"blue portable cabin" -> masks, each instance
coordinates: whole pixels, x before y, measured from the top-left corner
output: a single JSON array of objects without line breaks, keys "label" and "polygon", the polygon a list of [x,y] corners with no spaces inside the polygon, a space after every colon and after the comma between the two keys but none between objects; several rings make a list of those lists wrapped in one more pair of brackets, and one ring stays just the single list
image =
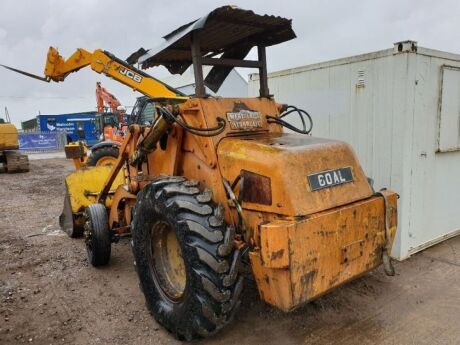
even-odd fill
[{"label": "blue portable cabin", "polygon": [[99,134],[96,128],[96,111],[91,112],[85,112],[65,114],[49,115],[38,115],[37,120],[41,132],[66,132],[68,142],[84,141],[89,145],[93,145],[97,143],[99,138]]}]

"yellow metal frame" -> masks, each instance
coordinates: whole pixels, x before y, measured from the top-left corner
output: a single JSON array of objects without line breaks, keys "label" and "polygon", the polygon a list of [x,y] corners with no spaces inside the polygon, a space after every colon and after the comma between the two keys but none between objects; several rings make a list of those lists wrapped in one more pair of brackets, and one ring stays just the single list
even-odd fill
[{"label": "yellow metal frame", "polygon": [[71,159],[72,159],[76,170],[83,169],[81,168],[86,167],[87,159],[88,161],[88,156],[87,154],[89,149],[85,143],[81,141],[77,142],[73,142],[65,145],[64,149],[66,156],[66,158]]},{"label": "yellow metal frame", "polygon": [[1,123],[0,126],[0,150],[15,150],[19,149],[18,131],[14,125],[9,123]]},{"label": "yellow metal frame", "polygon": [[[70,198],[72,213],[76,214],[82,211],[85,207],[95,203],[104,183],[109,176],[112,168],[108,166],[100,166],[98,167],[93,167],[86,169],[80,169],[68,175],[65,180],[66,185]],[[110,208],[112,199],[112,195],[115,191],[116,187],[123,184],[125,180],[123,169],[115,176],[113,186],[114,184],[113,190],[109,190],[107,198],[104,203],[107,208]]]}]

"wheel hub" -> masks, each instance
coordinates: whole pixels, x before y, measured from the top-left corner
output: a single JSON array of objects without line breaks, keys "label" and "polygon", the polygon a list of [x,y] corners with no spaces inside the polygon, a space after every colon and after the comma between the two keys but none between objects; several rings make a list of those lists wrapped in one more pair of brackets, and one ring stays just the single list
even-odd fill
[{"label": "wheel hub", "polygon": [[182,297],[186,286],[186,275],[185,266],[181,251],[180,245],[175,233],[170,225],[163,221],[154,223],[150,233],[151,239],[152,263],[154,276],[156,281],[165,295],[171,300],[176,301]]},{"label": "wheel hub", "polygon": [[111,167],[112,166],[116,163],[117,159],[111,156],[106,156],[102,157],[97,161],[96,166],[107,166]]}]

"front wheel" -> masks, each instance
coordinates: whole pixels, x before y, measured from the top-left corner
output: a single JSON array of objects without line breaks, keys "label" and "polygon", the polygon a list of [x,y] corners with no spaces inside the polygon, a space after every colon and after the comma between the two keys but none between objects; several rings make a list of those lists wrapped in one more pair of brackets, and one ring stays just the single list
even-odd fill
[{"label": "front wheel", "polygon": [[202,192],[197,188],[198,182],[188,181],[181,177],[164,177],[152,182],[138,194],[136,204],[133,210],[132,234],[133,240],[133,251],[136,262],[136,267],[147,305],[157,321],[178,338],[189,340],[214,333],[230,322],[239,302],[243,280],[238,271],[240,252],[234,248],[234,229],[224,223],[223,209],[211,201],[212,196],[209,190]]},{"label": "front wheel", "polygon": [[90,156],[88,157],[87,164],[89,166],[111,166],[115,164],[118,158],[119,153],[119,149],[114,146],[106,146],[97,149],[91,152]]},{"label": "front wheel", "polygon": [[94,267],[106,265],[109,261],[111,252],[111,235],[109,230],[107,212],[103,204],[93,204],[86,207],[85,211],[86,221],[84,227],[84,234],[88,260]]}]

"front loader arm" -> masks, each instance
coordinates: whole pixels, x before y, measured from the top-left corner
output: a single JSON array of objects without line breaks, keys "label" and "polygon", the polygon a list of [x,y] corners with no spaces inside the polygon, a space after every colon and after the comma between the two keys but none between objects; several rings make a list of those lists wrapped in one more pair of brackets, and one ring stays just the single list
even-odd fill
[{"label": "front loader arm", "polygon": [[[145,154],[152,151],[163,136],[173,124],[162,115],[160,115],[146,132],[138,125],[131,125],[130,130],[126,136],[119,150],[119,155],[110,172],[98,196],[97,201],[99,203],[105,204],[109,192],[120,171],[125,164],[129,162],[129,169],[133,172],[132,170],[137,171],[139,162],[145,158]],[[138,187],[138,182],[135,180],[130,180],[131,192],[137,191]],[[171,115],[175,117],[177,114]],[[136,173],[132,175],[136,176]]]},{"label": "front loader arm", "polygon": [[46,63],[45,68],[45,76],[56,82],[60,82],[64,81],[68,74],[72,72],[75,72],[84,67],[90,65],[93,59],[93,54],[81,48],[80,48],[74,53],[66,60],[62,57],[54,47],[50,47],[48,51]]}]

